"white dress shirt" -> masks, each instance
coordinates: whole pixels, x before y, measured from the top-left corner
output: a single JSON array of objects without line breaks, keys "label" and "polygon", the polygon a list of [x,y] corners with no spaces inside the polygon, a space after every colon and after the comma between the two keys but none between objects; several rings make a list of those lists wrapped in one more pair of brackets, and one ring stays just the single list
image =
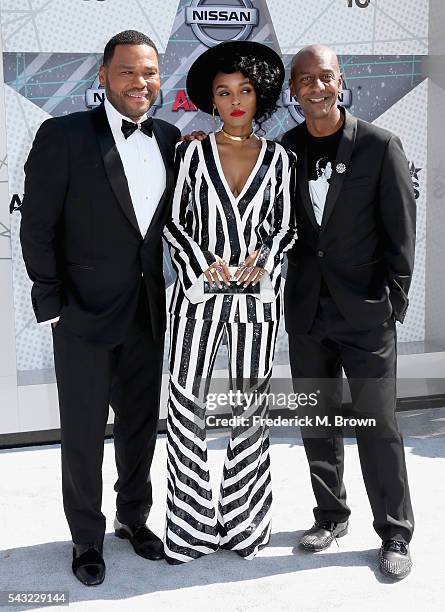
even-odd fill
[{"label": "white dress shirt", "polygon": [[[126,140],[121,130],[122,120],[131,121],[131,119],[120,114],[106,98],[104,104],[107,117],[124,169],[136,217],[141,234],[144,238],[166,186],[166,172],[161,153],[155,136],[149,137],[140,130],[135,130]],[[60,317],[39,323],[42,325],[57,322]],[[138,122],[144,121],[148,115],[144,115]]]},{"label": "white dress shirt", "polygon": [[[165,189],[166,183],[166,173],[162,157],[155,136],[149,137],[140,130],[136,130],[126,140],[121,130],[122,120],[131,121],[128,117],[121,115],[106,98],[105,101],[105,109],[112,133],[124,168],[135,213],[142,236],[145,236],[160,199]],[[144,121],[148,115],[144,115],[138,122]]]}]

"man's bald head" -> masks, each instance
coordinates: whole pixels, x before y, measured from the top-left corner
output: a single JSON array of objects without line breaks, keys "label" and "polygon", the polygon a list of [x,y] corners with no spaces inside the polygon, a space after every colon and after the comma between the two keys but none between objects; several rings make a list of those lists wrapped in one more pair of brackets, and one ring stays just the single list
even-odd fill
[{"label": "man's bald head", "polygon": [[343,81],[339,66],[338,59],[334,51],[325,45],[311,45],[303,48],[295,55],[292,61],[291,77],[289,83],[291,94],[298,102],[305,116],[308,126],[315,120],[320,126],[320,120],[329,129],[337,125],[341,117],[338,107],[338,97],[341,90]]},{"label": "man's bald head", "polygon": [[291,67],[291,75],[294,76],[294,73],[304,72],[304,68],[308,62],[315,61],[321,61],[325,64],[331,66],[339,75],[340,71],[337,55],[331,48],[327,46],[319,44],[315,44],[304,47],[293,57]]}]

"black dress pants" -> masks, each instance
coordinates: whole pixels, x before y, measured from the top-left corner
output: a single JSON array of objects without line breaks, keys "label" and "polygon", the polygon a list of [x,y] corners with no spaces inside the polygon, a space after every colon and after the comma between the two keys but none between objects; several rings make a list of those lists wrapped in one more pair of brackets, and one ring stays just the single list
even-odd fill
[{"label": "black dress pants", "polygon": [[334,418],[342,416],[342,366],[348,379],[353,407],[351,418],[375,420],[376,426],[358,425],[355,429],[362,472],[374,519],[373,526],[383,541],[394,538],[408,543],[412,536],[414,525],[407,476],[403,442],[395,416],[396,400],[396,327],[392,317],[379,326],[369,330],[355,330],[346,322],[325,288],[321,296],[315,320],[309,334],[289,334],[290,363],[295,391],[301,391],[302,385],[318,392],[318,406],[305,410],[308,416],[320,416],[318,427],[315,421],[309,426],[300,427],[309,465],[312,485],[317,504],[314,510],[315,519],[342,522],[348,519],[350,510],[346,503],[346,491],[343,482],[344,454],[342,428]]},{"label": "black dress pants", "polygon": [[115,485],[117,512],[121,522],[132,525],[145,523],[152,504],[152,492],[150,470],[156,441],[163,359],[164,337],[153,338],[145,289],[141,289],[137,310],[122,344],[109,346],[89,342],[72,334],[63,324],[63,313],[59,324],[53,330],[54,357],[58,390],[61,427],[62,483],[64,509],[74,543],[82,544],[103,541],[107,521],[101,510],[102,494],[102,468],[105,430],[110,403],[114,411],[114,444],[118,479]]}]

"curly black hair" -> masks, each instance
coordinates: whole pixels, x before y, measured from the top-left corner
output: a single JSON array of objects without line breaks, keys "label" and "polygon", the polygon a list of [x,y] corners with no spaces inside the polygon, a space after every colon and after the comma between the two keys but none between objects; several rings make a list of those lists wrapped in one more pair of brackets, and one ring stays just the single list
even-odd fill
[{"label": "curly black hair", "polygon": [[239,55],[234,57],[229,61],[221,55],[220,61],[215,62],[214,75],[213,73],[212,84],[215,77],[220,71],[228,75],[239,71],[248,79],[255,89],[257,101],[257,106],[254,118],[258,127],[258,131],[263,131],[262,124],[271,117],[278,107],[277,102],[281,91],[282,79],[279,68],[270,64],[264,60],[248,56]]}]

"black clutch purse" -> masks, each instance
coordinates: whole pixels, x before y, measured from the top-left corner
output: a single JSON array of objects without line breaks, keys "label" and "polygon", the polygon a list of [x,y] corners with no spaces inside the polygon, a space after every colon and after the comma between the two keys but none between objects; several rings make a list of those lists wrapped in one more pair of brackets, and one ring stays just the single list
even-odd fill
[{"label": "black clutch purse", "polygon": [[216,284],[213,286],[206,280],[204,280],[204,294],[225,295],[260,295],[260,282],[254,285],[250,284],[249,286],[245,287],[244,288],[243,284],[238,285],[236,280],[231,280],[228,287],[224,284],[219,288]]}]

